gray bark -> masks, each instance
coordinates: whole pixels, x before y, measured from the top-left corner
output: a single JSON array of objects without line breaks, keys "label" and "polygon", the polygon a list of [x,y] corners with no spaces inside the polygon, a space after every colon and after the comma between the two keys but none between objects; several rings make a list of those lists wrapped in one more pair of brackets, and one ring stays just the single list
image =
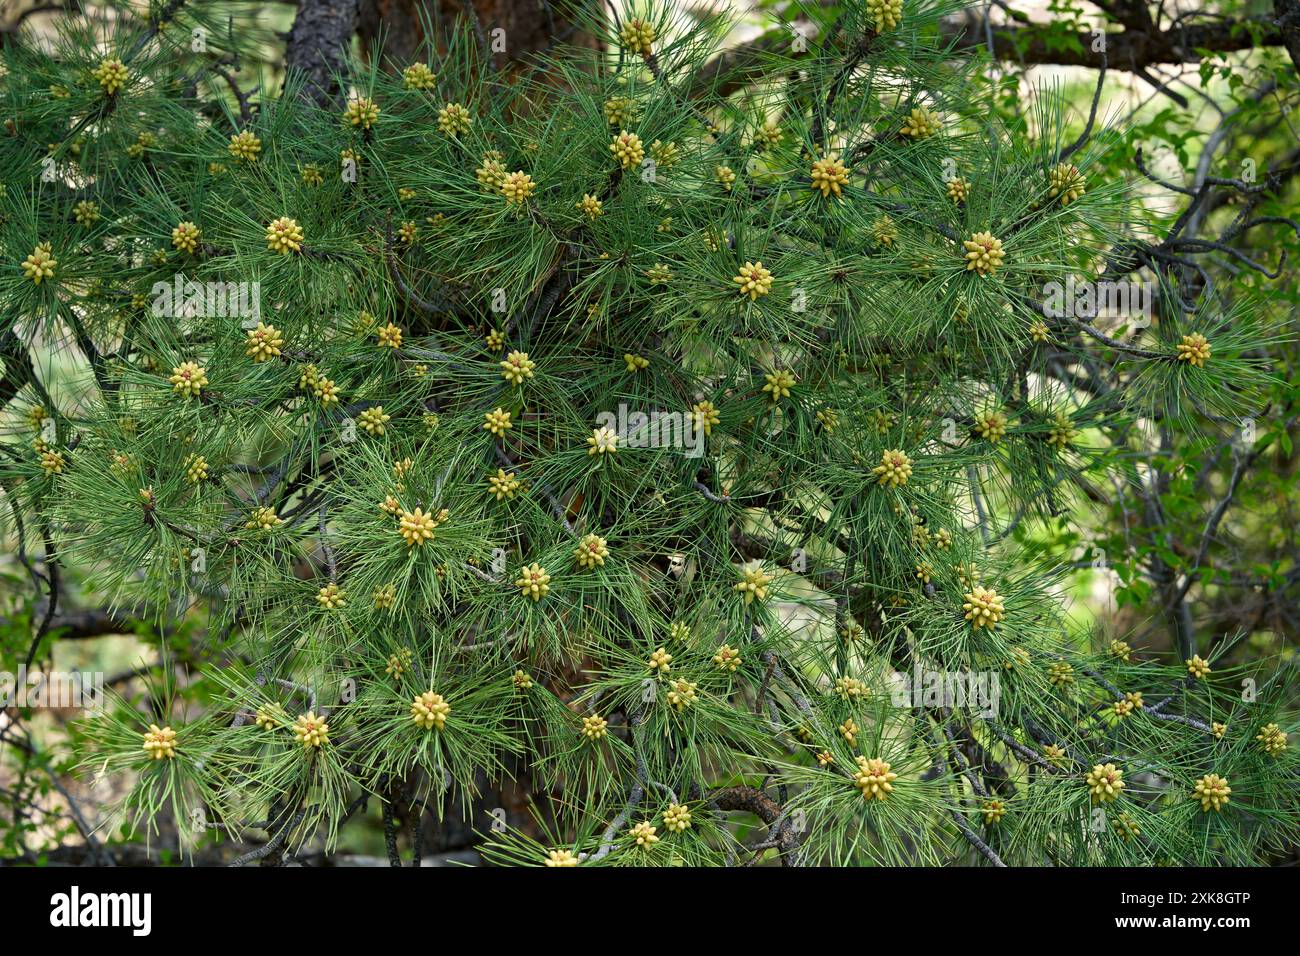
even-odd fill
[{"label": "gray bark", "polygon": [[323,109],[340,110],[346,97],[346,83],[339,83],[339,77],[346,75],[347,59],[352,37],[357,25],[359,0],[302,0],[289,34],[286,51],[286,70],[291,74],[300,75],[303,82],[302,97]]}]

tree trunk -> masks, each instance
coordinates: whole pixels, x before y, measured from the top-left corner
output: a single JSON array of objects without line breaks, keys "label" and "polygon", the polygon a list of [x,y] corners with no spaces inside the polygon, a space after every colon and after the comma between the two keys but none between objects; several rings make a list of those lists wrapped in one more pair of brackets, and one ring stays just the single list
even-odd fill
[{"label": "tree trunk", "polygon": [[1300,68],[1300,0],[1274,0],[1273,9],[1276,16],[1275,23],[1281,31],[1283,42],[1293,62]]},{"label": "tree trunk", "polygon": [[348,91],[335,80],[346,73],[346,62],[352,37],[357,25],[358,0],[302,0],[291,28],[286,48],[286,69],[301,73],[304,78],[303,96],[323,108],[340,108]]},{"label": "tree trunk", "polygon": [[596,39],[579,29],[547,0],[475,0],[471,3],[460,0],[360,0],[358,32],[365,55],[372,56],[382,38],[385,68],[400,69],[413,61],[424,38],[423,19],[442,32],[472,8],[477,18],[480,40],[494,50],[493,59],[499,68],[553,45],[559,39],[582,45],[596,46]]}]

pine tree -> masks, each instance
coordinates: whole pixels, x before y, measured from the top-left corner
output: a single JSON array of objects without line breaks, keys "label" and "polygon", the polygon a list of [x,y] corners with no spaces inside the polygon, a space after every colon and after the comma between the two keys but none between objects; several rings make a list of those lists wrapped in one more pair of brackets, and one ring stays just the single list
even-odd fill
[{"label": "pine tree", "polygon": [[[1252,863],[1296,838],[1295,761],[1281,680],[1241,690],[1251,676],[1196,655],[1153,655],[1070,619],[1059,566],[1010,533],[1022,523],[1065,520],[1071,479],[1127,473],[1122,450],[1096,441],[1097,423],[1244,414],[1272,380],[1262,349],[1274,336],[1248,308],[1226,311],[1157,261],[1154,322],[1113,334],[1048,301],[1052,284],[1125,266],[1106,258],[1130,200],[1123,184],[1090,177],[1089,160],[1114,134],[1093,122],[1071,137],[1063,99],[1047,90],[1028,128],[1001,127],[972,93],[971,65],[938,39],[955,0],[847,4],[832,31],[719,58],[724,21],[645,2],[583,23],[602,48],[554,46],[521,71],[498,70],[473,22],[393,72],[359,62],[322,108],[297,75],[252,97],[230,72],[263,38],[230,3],[171,2],[101,31],[72,21],[49,47],[6,51],[0,282],[11,440],[0,466],[16,529],[88,576],[86,591],[156,619],[164,675],[175,673],[171,630],[203,627],[201,659],[81,724],[71,752],[86,772],[119,774],[130,789],[118,809],[128,830],[155,835],[170,820],[187,848],[214,836],[268,835],[249,860],[333,845],[366,800],[379,800],[394,861],[405,820],[418,857],[426,819],[476,821],[488,861],[540,865],[727,865],[766,855],[785,863],[1138,865]],[[1124,388],[1089,395],[1042,374],[1047,361],[1120,368]],[[531,799],[528,819],[481,811],[507,779]],[[34,343],[57,347],[58,387],[26,357]],[[49,648],[49,618],[37,623],[28,661]],[[766,836],[744,838],[739,812],[757,816]]]}]

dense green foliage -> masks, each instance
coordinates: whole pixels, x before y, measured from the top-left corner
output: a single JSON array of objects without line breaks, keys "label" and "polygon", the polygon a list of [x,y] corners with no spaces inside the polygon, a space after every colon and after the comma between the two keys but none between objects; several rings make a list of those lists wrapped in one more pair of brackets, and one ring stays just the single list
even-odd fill
[{"label": "dense green foliage", "polygon": [[[726,864],[754,851],[816,863],[1208,864],[1261,862],[1296,839],[1289,673],[1232,658],[1235,636],[1150,651],[1065,614],[1066,549],[1082,543],[1075,488],[1140,485],[1149,466],[1133,449],[1154,427],[1202,441],[1288,394],[1274,312],[1249,297],[1208,287],[1178,261],[1124,259],[1115,242],[1141,206],[1117,171],[1126,131],[1069,124],[1060,94],[1044,91],[1029,114],[989,108],[975,59],[954,57],[936,38],[953,2],[906,2],[894,27],[876,3],[845,8],[814,43],[797,33],[729,67],[712,67],[724,25],[646,8],[609,25],[607,51],[556,49],[525,74],[493,70],[467,24],[418,71],[358,67],[346,105],[320,111],[293,86],[250,107],[229,96],[219,68],[255,37],[230,4],[185,4],[97,43],[90,27],[68,27],[54,49],[14,48],[0,87],[11,135],[0,137],[0,269],[13,440],[0,446],[0,474],[16,532],[87,574],[85,593],[156,621],[161,658],[177,653],[176,628],[202,626],[206,638],[183,672],[80,722],[70,753],[87,774],[120,774],[130,787],[119,808],[138,833],[174,825],[184,845],[265,829],[276,848],[334,841],[367,794],[402,819],[471,815],[511,777],[530,795],[536,819],[486,829],[488,859],[519,863]],[[1149,325],[1044,313],[1052,282],[1142,277],[1155,303]],[[647,444],[615,425],[621,411],[678,415]],[[40,342],[63,363],[57,394],[16,344]],[[1126,515],[1093,542],[1136,568]],[[936,680],[984,690],[973,706],[932,694]],[[59,635],[31,608],[33,660]],[[1122,598],[1160,618],[1135,572]],[[768,836],[749,843],[732,810],[756,814]],[[1210,774],[1231,784],[1226,805],[1201,801]],[[178,303],[178,274],[215,298]]]}]

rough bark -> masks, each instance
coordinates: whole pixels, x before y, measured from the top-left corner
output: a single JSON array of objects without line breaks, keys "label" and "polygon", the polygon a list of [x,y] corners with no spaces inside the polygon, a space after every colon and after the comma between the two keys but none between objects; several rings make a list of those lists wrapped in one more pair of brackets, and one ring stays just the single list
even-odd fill
[{"label": "rough bark", "polygon": [[303,82],[302,95],[319,107],[340,110],[346,97],[346,86],[337,80],[346,73],[347,58],[352,36],[356,29],[358,16],[358,0],[302,0],[289,34],[286,51],[286,70],[301,75]]},{"label": "rough bark", "polygon": [[746,786],[736,786],[712,791],[709,795],[709,801],[721,811],[743,811],[751,813],[758,817],[769,827],[769,840],[774,843],[783,865],[789,865],[789,857],[798,847],[798,838],[782,807],[760,790]]},{"label": "rough bark", "polygon": [[360,0],[358,34],[366,55],[374,55],[382,38],[385,66],[399,69],[415,59],[425,36],[422,20],[444,30],[471,10],[476,19],[479,38],[491,48],[494,39],[493,30],[499,28],[505,31],[501,39],[505,50],[493,53],[493,61],[501,68],[551,46],[560,37],[568,42],[595,46],[595,38],[579,31],[553,0],[477,0],[471,3],[462,0]]},{"label": "rough bark", "polygon": [[1282,42],[1296,66],[1300,69],[1300,0],[1274,0],[1273,9],[1276,16],[1274,24],[1279,30]]}]

